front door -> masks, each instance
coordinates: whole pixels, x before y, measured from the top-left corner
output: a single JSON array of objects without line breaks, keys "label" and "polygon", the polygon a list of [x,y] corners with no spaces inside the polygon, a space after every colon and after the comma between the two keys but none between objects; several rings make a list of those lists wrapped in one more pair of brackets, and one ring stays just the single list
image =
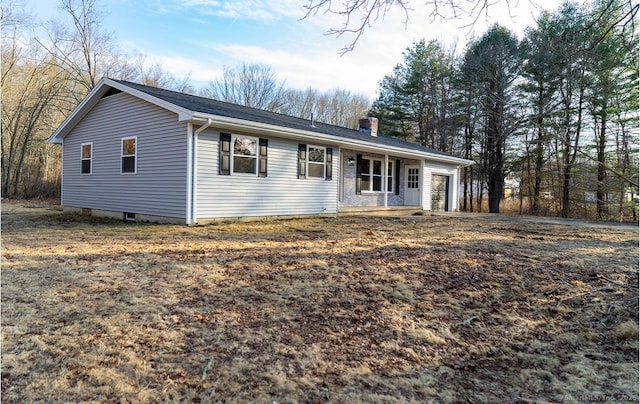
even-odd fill
[{"label": "front door", "polygon": [[405,187],[404,204],[407,206],[420,206],[420,183],[419,166],[405,166]]}]

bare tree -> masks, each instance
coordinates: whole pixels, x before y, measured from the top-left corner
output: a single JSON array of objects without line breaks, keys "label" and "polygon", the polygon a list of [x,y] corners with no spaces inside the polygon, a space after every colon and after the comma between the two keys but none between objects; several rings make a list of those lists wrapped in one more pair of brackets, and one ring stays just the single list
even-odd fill
[{"label": "bare tree", "polygon": [[52,56],[52,63],[68,72],[73,87],[70,93],[74,95],[74,102],[79,102],[95,85],[103,77],[126,79],[131,77],[132,71],[126,57],[116,48],[113,34],[104,30],[101,25],[102,17],[95,0],[60,0],[59,7],[63,12],[64,19],[49,21],[46,39],[37,38],[38,44]]},{"label": "bare tree", "polygon": [[[327,13],[337,15],[342,19],[342,25],[337,28],[330,28],[326,33],[340,38],[347,33],[355,37],[350,44],[345,46],[340,53],[344,54],[354,49],[358,41],[364,34],[367,28],[382,19],[393,9],[399,9],[404,15],[404,21],[405,27],[410,21],[410,14],[413,10],[408,0],[346,0],[342,1],[328,0],[308,0],[308,4],[304,7],[306,11],[305,19],[320,14]],[[499,0],[491,2],[486,0],[424,0],[430,21],[455,19],[463,17],[472,17],[472,22],[468,25],[472,27],[482,15],[488,15],[490,8],[495,7],[507,7],[510,12],[518,4],[512,0]]]},{"label": "bare tree", "polygon": [[[413,11],[410,0],[308,0],[308,4],[303,6],[306,11],[305,18],[310,18],[319,14],[331,14],[339,16],[343,22],[339,27],[328,29],[327,34],[341,37],[346,34],[353,36],[353,40],[341,50],[341,54],[352,51],[367,29],[384,18],[393,9],[399,9],[404,15],[404,21],[405,27],[410,21],[410,15]],[[423,0],[423,4],[426,6],[427,16],[431,21],[465,18],[471,18],[468,28],[474,26],[480,17],[489,15],[490,11],[496,8],[507,8],[510,14],[518,6],[519,0]],[[601,9],[603,14],[612,8],[620,8],[625,10],[611,28],[622,25],[624,29],[631,32],[635,30],[636,17],[640,7],[634,0],[603,0],[605,6]],[[529,0],[534,7],[539,7],[537,2]]]},{"label": "bare tree", "polygon": [[[50,130],[59,122],[51,120],[59,115],[57,102],[64,90],[65,72],[51,64],[37,46],[22,41],[21,22],[29,20],[26,15],[21,17],[19,12],[4,4],[2,11],[2,28],[1,75],[0,89],[2,93],[2,103],[1,107],[2,121],[1,161],[2,175],[2,194],[8,196],[30,196],[41,191],[43,178],[48,176],[48,157],[51,151],[44,141],[50,134]],[[33,180],[27,184],[22,178],[30,174]]]},{"label": "bare tree", "polygon": [[222,76],[209,83],[209,87],[202,91],[203,95],[219,100],[270,111],[280,111],[286,103],[285,95],[286,93],[285,82],[277,79],[270,66],[263,64],[249,64],[243,63],[233,68],[224,65]]}]

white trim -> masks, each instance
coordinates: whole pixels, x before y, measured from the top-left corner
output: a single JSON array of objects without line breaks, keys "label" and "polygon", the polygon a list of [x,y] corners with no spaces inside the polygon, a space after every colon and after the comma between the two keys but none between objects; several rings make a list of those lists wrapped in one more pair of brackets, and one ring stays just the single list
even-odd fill
[{"label": "white trim", "polygon": [[[80,155],[81,166],[80,175],[92,175],[93,173],[93,159],[94,153],[93,142],[87,142],[81,144],[81,152],[80,150],[81,157]],[[84,159],[84,146],[89,145],[91,148],[90,156],[88,160],[90,161],[89,167],[89,172],[87,173],[83,173],[82,170],[83,161],[88,159]]]},{"label": "white trim", "polygon": [[[374,164],[370,163],[369,173],[361,172],[371,177],[370,185],[370,189],[361,189],[361,193],[370,195],[377,194],[385,194],[385,202],[387,199],[387,194],[394,194],[394,188],[393,186],[397,180],[395,178],[395,161],[389,160],[389,156],[385,155],[384,159],[379,157],[375,157],[367,155],[362,155],[362,160],[367,160],[371,162],[376,161],[381,162],[381,174],[379,175],[381,178],[381,191],[372,190],[373,186],[373,178],[374,174],[372,174]],[[388,177],[389,163],[392,163],[392,170],[391,174],[392,180],[392,188],[389,192],[388,185]]]},{"label": "white trim", "polygon": [[[306,179],[316,179],[321,180],[319,179],[325,180],[326,178],[327,151],[327,147],[323,146],[313,145],[307,144],[306,157]],[[309,164],[321,165],[319,162],[310,162],[310,154],[309,150],[312,148],[317,149],[323,149],[322,177],[315,176],[311,176],[309,169]]]},{"label": "white trim", "polygon": [[192,212],[192,220],[194,224],[198,223],[197,213],[198,177],[198,141],[200,132],[196,131],[199,134],[194,134],[192,142],[192,157],[193,161],[192,168],[192,202],[191,206]]},{"label": "white trim", "polygon": [[[388,186],[389,170],[389,157],[386,153],[384,157],[383,172],[383,182],[382,186],[383,190],[384,207],[387,208],[388,206],[388,197],[389,191]],[[393,169],[393,165],[392,168],[392,184],[393,182],[393,176],[394,172]]]},{"label": "white trim", "polygon": [[[139,146],[137,136],[129,136],[127,137],[122,137],[120,140],[121,145],[120,168],[121,169],[120,174],[123,175],[133,175],[137,174],[138,156]],[[124,155],[124,140],[135,139],[135,153],[132,155]],[[123,172],[123,158],[128,157],[134,156],[134,172]]]}]

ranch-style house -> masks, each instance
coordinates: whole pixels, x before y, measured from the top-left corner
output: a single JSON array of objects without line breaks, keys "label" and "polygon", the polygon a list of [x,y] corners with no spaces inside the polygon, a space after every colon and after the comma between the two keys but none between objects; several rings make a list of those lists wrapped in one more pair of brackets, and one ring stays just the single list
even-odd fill
[{"label": "ranch-style house", "polygon": [[62,190],[61,203],[66,210],[79,210],[88,215],[117,217],[123,219],[193,224],[233,218],[291,217],[335,214],[365,210],[413,209],[427,211],[452,211],[458,208],[459,169],[473,162],[378,133],[376,118],[360,119],[360,131],[129,82],[103,78],[53,134],[49,142],[62,144]]}]

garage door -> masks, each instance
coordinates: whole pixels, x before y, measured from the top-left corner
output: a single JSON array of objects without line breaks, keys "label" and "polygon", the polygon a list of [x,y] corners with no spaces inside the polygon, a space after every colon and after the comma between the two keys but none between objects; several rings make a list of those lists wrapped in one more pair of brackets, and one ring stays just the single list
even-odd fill
[{"label": "garage door", "polygon": [[432,203],[431,205],[432,211],[448,211],[449,209],[448,199],[449,189],[449,176],[439,175],[432,175],[431,189],[431,193]]}]

